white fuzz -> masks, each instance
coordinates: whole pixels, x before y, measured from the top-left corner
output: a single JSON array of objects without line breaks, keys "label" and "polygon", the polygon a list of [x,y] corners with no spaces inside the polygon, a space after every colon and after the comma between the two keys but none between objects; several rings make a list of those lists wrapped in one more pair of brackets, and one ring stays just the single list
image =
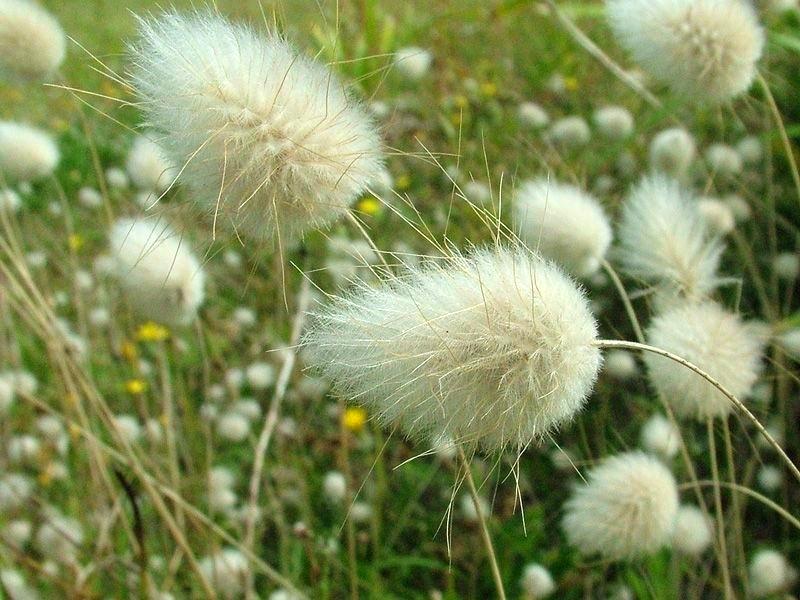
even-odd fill
[{"label": "white fuzz", "polygon": [[38,269],[42,268],[47,265],[48,261],[48,257],[46,253],[42,251],[33,251],[26,254],[25,258],[27,263],[30,268],[34,269]]},{"label": "white fuzz", "polygon": [[14,404],[15,395],[15,391],[13,383],[10,377],[5,374],[0,374],[0,415],[6,415]]},{"label": "white fuzz", "polygon": [[38,381],[32,373],[22,370],[16,370],[11,373],[13,384],[17,393],[26,396],[31,396],[35,394],[38,388]]},{"label": "white fuzz", "polygon": [[711,545],[713,532],[711,523],[706,515],[698,507],[691,505],[681,505],[677,513],[672,540],[672,545],[674,549],[683,554],[694,556],[700,555]]},{"label": "white fuzz", "polygon": [[412,80],[418,80],[424,77],[429,71],[433,61],[433,55],[428,51],[418,47],[407,47],[399,49],[395,54],[394,61],[396,69],[404,76]]},{"label": "white fuzz", "polygon": [[537,129],[545,127],[550,124],[550,119],[547,113],[539,104],[532,102],[522,102],[518,108],[518,117],[521,123],[529,127],[535,128]]},{"label": "white fuzz", "polygon": [[763,149],[762,144],[759,138],[755,136],[747,136],[739,141],[736,145],[736,150],[743,164],[748,165],[753,165],[759,163],[763,156]]},{"label": "white fuzz", "polygon": [[372,517],[372,508],[367,502],[359,501],[355,501],[350,509],[350,518],[356,523],[367,523]]},{"label": "white fuzz", "polygon": [[634,130],[634,119],[631,113],[623,107],[617,106],[605,106],[596,110],[593,115],[593,121],[599,133],[605,138],[616,141],[624,139],[630,136]]},{"label": "white fuzz", "polygon": [[621,44],[645,70],[678,93],[694,101],[722,102],[747,91],[756,75],[756,64],[761,56],[764,44],[764,33],[750,4],[736,0],[607,0],[607,14],[612,29]]},{"label": "white fuzz", "polygon": [[140,38],[132,53],[135,64],[133,79],[150,126],[164,136],[161,142],[173,161],[185,170],[179,179],[207,211],[251,235],[268,239],[295,237],[312,228],[323,226],[345,213],[351,202],[366,188],[381,169],[380,140],[371,117],[348,93],[328,69],[299,53],[275,33],[260,34],[245,25],[235,25],[211,13],[186,16],[168,12],[155,20],[140,20]]},{"label": "white fuzz", "polygon": [[238,390],[243,386],[245,379],[245,373],[243,369],[236,367],[227,369],[225,376],[225,382],[229,389]]},{"label": "white fuzz", "polygon": [[100,328],[108,326],[111,321],[111,315],[108,309],[104,307],[95,307],[90,310],[88,317],[88,320],[91,325],[95,327]]},{"label": "white fuzz", "polygon": [[275,380],[275,369],[271,364],[263,362],[257,362],[249,365],[246,370],[246,376],[249,386],[254,390],[262,390],[267,388],[273,384]]},{"label": "white fuzz", "polygon": [[223,261],[225,265],[232,269],[239,269],[242,265],[242,259],[241,254],[233,250],[226,250],[223,254]]},{"label": "white fuzz", "polygon": [[119,431],[119,434],[130,444],[136,444],[141,437],[143,431],[138,418],[129,414],[121,414],[113,417],[114,424]]},{"label": "white fuzz", "polygon": [[665,458],[672,458],[676,456],[680,449],[680,433],[672,423],[665,417],[659,414],[656,414],[647,420],[642,428],[640,437],[642,447],[648,452],[659,455]]},{"label": "white fuzz", "polygon": [[78,194],[78,201],[86,208],[97,208],[103,205],[103,198],[100,192],[96,189],[91,187],[86,186],[79,189]]},{"label": "white fuzz", "polygon": [[235,309],[232,316],[234,321],[242,328],[250,328],[256,325],[258,318],[256,312],[251,308],[242,306]]},{"label": "white fuzz", "polygon": [[337,504],[342,502],[346,496],[347,488],[347,484],[345,476],[340,471],[330,471],[325,474],[323,481],[323,492],[325,497],[331,502]]},{"label": "white fuzz", "polygon": [[773,267],[778,278],[787,282],[792,282],[797,279],[800,274],[800,255],[794,252],[784,252],[776,255],[773,261]]},{"label": "white fuzz", "polygon": [[0,537],[14,548],[18,550],[22,549],[30,540],[33,528],[31,522],[23,519],[18,519],[5,523]]},{"label": "white fuzz", "polygon": [[579,116],[568,116],[560,119],[554,122],[547,131],[547,139],[557,146],[563,149],[574,149],[585,145],[591,140],[591,132],[589,126],[583,118]]},{"label": "white fuzz", "polygon": [[750,590],[753,597],[762,597],[769,596],[784,589],[790,585],[794,578],[794,572],[784,556],[777,551],[770,549],[763,549],[755,553],[749,565],[749,576]]},{"label": "white fuzz", "polygon": [[697,205],[699,211],[706,223],[710,232],[715,235],[722,236],[729,234],[735,227],[736,221],[733,212],[728,204],[718,199],[705,197],[698,200]]},{"label": "white fuzz", "polygon": [[618,350],[611,350],[605,353],[603,370],[611,377],[620,381],[625,381],[633,378],[637,375],[639,370],[634,356],[629,351],[616,349]]},{"label": "white fuzz", "polygon": [[499,249],[495,251],[478,251],[471,257],[460,256],[410,269],[407,275],[393,278],[380,287],[363,286],[320,313],[304,340],[310,363],[335,384],[336,391],[346,398],[363,403],[384,422],[398,425],[410,436],[429,439],[443,434],[458,442],[475,442],[487,449],[522,448],[573,417],[591,391],[602,361],[598,350],[592,344],[596,338],[596,324],[582,291],[556,267],[521,249]]},{"label": "white fuzz", "polygon": [[110,232],[110,250],[115,262],[115,272],[127,294],[131,305],[144,317],[170,324],[186,324],[193,319],[204,298],[204,274],[198,261],[191,252],[186,241],[163,221],[157,218],[148,220],[140,219],[119,219]]},{"label": "white fuzz", "polygon": [[57,20],[49,13],[35,3],[27,0],[0,0],[0,76],[27,81],[42,80],[52,75],[59,67],[65,58],[66,50],[66,37]]},{"label": "white fuzz", "polygon": [[752,215],[752,211],[747,201],[740,196],[735,194],[732,194],[725,197],[723,201],[728,207],[737,223],[748,221]]},{"label": "white fuzz", "polygon": [[259,419],[262,412],[261,407],[257,401],[251,398],[244,398],[234,403],[232,410],[248,419],[249,421],[253,422]]},{"label": "white fuzz", "polygon": [[462,185],[462,191],[465,197],[474,204],[483,205],[491,201],[492,195],[489,185],[479,181],[471,180]]},{"label": "white fuzz", "polygon": [[249,565],[245,555],[233,548],[225,548],[213,554],[205,557],[199,561],[200,569],[205,577],[210,581],[215,591],[223,598],[235,598],[243,592],[249,570]]},{"label": "white fuzz", "polygon": [[165,154],[163,148],[153,139],[153,133],[145,135],[140,135],[136,137],[127,158],[126,169],[131,180],[136,187],[160,193],[165,191],[173,182],[179,172]]},{"label": "white fuzz", "polygon": [[4,569],[0,571],[0,581],[2,590],[8,594],[11,599],[16,600],[39,600],[40,596],[36,589],[28,585],[23,575],[17,571],[10,569]]},{"label": "white fuzz", "polygon": [[757,480],[760,488],[768,492],[775,492],[780,488],[783,482],[783,478],[782,471],[777,467],[773,465],[762,465],[757,472]]},{"label": "white fuzz", "polygon": [[795,328],[786,331],[777,336],[775,340],[778,346],[790,357],[795,360],[800,361],[800,328]]},{"label": "white fuzz", "polygon": [[649,156],[651,168],[655,171],[659,171],[681,179],[686,173],[694,160],[697,152],[695,140],[689,132],[681,128],[671,128],[662,131],[653,137],[649,147]]},{"label": "white fuzz", "polygon": [[521,580],[521,586],[528,600],[535,600],[548,597],[555,591],[556,587],[552,576],[548,570],[540,564],[533,563],[525,566]]},{"label": "white fuzz", "polygon": [[678,493],[675,481],[669,470],[659,460],[639,452],[630,452],[608,458],[588,472],[588,484],[577,487],[567,504],[563,524],[568,540],[584,554],[599,554],[612,559],[625,559],[655,552],[670,541],[678,506]]},{"label": "white fuzz", "polygon": [[111,167],[106,170],[105,175],[106,181],[109,186],[114,189],[123,190],[129,188],[129,179],[125,171],[117,167]]},{"label": "white fuzz", "polygon": [[743,168],[742,159],[736,150],[732,147],[728,145],[720,143],[715,143],[707,148],[705,154],[705,158],[714,175],[723,178],[730,178],[740,174]]},{"label": "white fuzz", "polygon": [[0,175],[5,179],[5,183],[24,182],[36,180],[51,175],[58,164],[60,157],[58,148],[53,138],[47,132],[22,123],[6,121],[0,121]]},{"label": "white fuzz", "polygon": [[222,415],[218,418],[216,426],[218,435],[223,439],[234,442],[240,442],[246,439],[250,433],[250,422],[246,416],[236,412],[230,412]]},{"label": "white fuzz", "polygon": [[703,298],[718,284],[717,273],[722,248],[716,240],[710,239],[704,222],[692,198],[676,181],[657,175],[645,178],[631,190],[623,206],[618,236],[620,241],[619,256],[625,270],[630,275],[648,282],[659,283],[689,298]]},{"label": "white fuzz", "polygon": [[599,269],[612,240],[612,230],[607,216],[597,199],[575,186],[554,182],[542,178],[522,183],[516,191],[513,210],[514,216],[514,227],[520,237],[530,248],[559,263],[567,270],[579,277],[588,277]]},{"label": "white fuzz", "polygon": [[[717,380],[742,402],[747,398],[761,370],[762,340],[734,314],[726,311],[714,302],[697,304],[681,304],[654,319],[647,331],[647,340],[649,344],[673,353],[691,362]],[[703,421],[707,418],[724,417],[731,412],[733,405],[721,392],[697,374],[667,358],[647,352],[644,358],[652,384],[679,416],[696,418]]]},{"label": "white fuzz", "polygon": [[33,491],[33,485],[30,479],[24,475],[16,473],[7,473],[0,476],[0,512],[10,511],[26,505]]},{"label": "white fuzz", "polygon": [[12,463],[22,465],[28,464],[32,465],[36,462],[40,455],[41,446],[39,440],[33,436],[24,434],[11,437],[7,443],[7,452],[8,460]]},{"label": "white fuzz", "polygon": [[[463,518],[470,523],[478,523],[479,519],[479,515],[477,511],[472,497],[468,494],[463,494],[460,499],[460,507]],[[488,500],[483,496],[479,496],[478,500],[483,516],[488,518],[492,513],[492,507]]]},{"label": "white fuzz", "polygon": [[7,189],[0,189],[0,211],[4,210],[10,213],[16,213],[22,205],[22,202],[19,195],[14,190],[6,188]]},{"label": "white fuzz", "polygon": [[146,420],[144,427],[144,433],[149,443],[153,445],[157,445],[162,443],[164,439],[164,427],[158,419],[154,418],[151,418]]}]

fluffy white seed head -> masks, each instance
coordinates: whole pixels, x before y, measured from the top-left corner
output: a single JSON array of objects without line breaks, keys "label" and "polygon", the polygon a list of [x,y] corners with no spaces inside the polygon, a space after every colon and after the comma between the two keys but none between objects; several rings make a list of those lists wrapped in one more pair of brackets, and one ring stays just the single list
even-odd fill
[{"label": "fluffy white seed head", "polygon": [[612,559],[625,559],[653,553],[670,542],[678,506],[678,491],[672,474],[660,461],[643,453],[631,452],[610,457],[588,472],[588,484],[577,487],[566,505],[563,526],[569,542],[585,554],[599,554]]},{"label": "fluffy white seed head", "polygon": [[154,20],[140,20],[140,39],[131,51],[135,65],[132,78],[150,126],[158,132],[160,141],[173,162],[184,170],[179,180],[207,212],[251,236],[272,240],[281,235],[281,243],[309,229],[325,225],[342,215],[381,169],[380,138],[367,111],[349,95],[330,70],[299,53],[275,33],[260,34],[245,25],[235,25],[212,13],[196,13],[189,16],[169,12]]},{"label": "fluffy white seed head", "polygon": [[693,299],[705,297],[718,283],[717,273],[722,247],[709,233],[693,199],[676,181],[659,175],[645,178],[631,190],[623,206],[618,234],[619,240],[619,257],[625,271],[630,275],[651,283],[656,283],[674,293]]},{"label": "fluffy white seed head", "polygon": [[527,599],[534,600],[545,598],[553,594],[556,589],[555,583],[552,576],[547,568],[537,563],[533,563],[525,566],[520,584]]},{"label": "fluffy white seed head", "polygon": [[713,235],[722,236],[729,234],[735,228],[736,222],[733,212],[728,204],[716,198],[710,198],[706,197],[698,200],[697,207],[709,230]]},{"label": "fluffy white seed head", "polygon": [[794,328],[784,332],[777,336],[775,341],[782,350],[792,359],[800,361],[800,328]]},{"label": "fluffy white seed head", "polygon": [[53,138],[47,132],[22,123],[7,121],[0,121],[0,174],[4,179],[4,183],[24,182],[36,180],[51,175],[58,164],[60,156],[58,148]]},{"label": "fluffy white seed head", "polygon": [[1,0],[0,5],[0,77],[28,81],[42,80],[51,76],[59,67],[65,58],[66,50],[66,37],[59,23],[52,15],[35,3],[27,0]]},{"label": "fluffy white seed head", "polygon": [[29,478],[24,475],[17,473],[6,473],[0,477],[0,512],[14,510],[22,506],[26,505],[33,491],[33,484]]},{"label": "fluffy white seed head", "polygon": [[607,0],[607,14],[612,30],[620,43],[646,71],[680,95],[695,102],[722,102],[746,92],[756,75],[756,64],[761,56],[764,44],[764,34],[751,4],[737,0]]},{"label": "fluffy white seed head", "polygon": [[757,481],[760,488],[767,492],[774,492],[780,488],[783,482],[783,478],[782,471],[777,467],[773,465],[762,465],[757,472]]},{"label": "fluffy white seed head", "polygon": [[630,136],[634,130],[634,120],[632,115],[626,108],[619,106],[605,106],[596,110],[593,115],[593,121],[599,133],[607,139],[616,141],[624,139]]},{"label": "fluffy white seed head", "polygon": [[135,186],[141,189],[154,191],[160,193],[166,190],[173,182],[178,174],[178,170],[170,161],[161,145],[153,139],[155,135],[151,132],[136,137],[129,152],[126,163],[126,169],[131,180]]},{"label": "fluffy white seed head", "polygon": [[267,388],[273,384],[275,380],[275,369],[273,365],[265,362],[257,362],[249,365],[246,370],[246,378],[251,388],[255,390],[262,390]]},{"label": "fluffy white seed head", "polygon": [[[647,330],[647,339],[649,344],[673,353],[696,365],[726,387],[735,396],[744,402],[758,378],[761,366],[762,340],[734,314],[711,302],[698,304],[681,304],[656,317]],[[731,412],[733,405],[721,392],[696,373],[665,357],[648,353],[644,358],[651,383],[679,416],[701,420],[716,417],[724,417]]]},{"label": "fluffy white seed head", "polygon": [[499,249],[495,251],[477,251],[470,257],[457,256],[422,267],[412,267],[405,276],[394,278],[377,287],[361,286],[319,313],[304,340],[309,363],[332,381],[338,394],[364,404],[385,423],[397,425],[409,436],[429,439],[445,435],[458,442],[476,442],[488,450],[524,447],[574,416],[591,390],[602,361],[594,342],[597,328],[585,297],[576,285],[553,265],[521,249]]},{"label": "fluffy white seed head", "polygon": [[681,505],[678,510],[675,522],[675,527],[672,538],[672,545],[674,549],[683,554],[697,556],[705,552],[712,542],[713,531],[711,521],[698,507],[691,505]]},{"label": "fluffy white seed head", "polygon": [[748,136],[741,139],[736,145],[736,150],[743,164],[748,165],[753,165],[759,163],[763,156],[763,147],[760,139],[755,136]]},{"label": "fluffy white seed head", "polygon": [[128,188],[130,181],[128,176],[124,170],[118,167],[110,167],[105,172],[105,176],[108,186],[114,189],[123,190]]},{"label": "fluffy white seed head", "polygon": [[[473,499],[470,494],[463,494],[460,499],[460,507],[463,518],[469,523],[478,523],[480,518],[475,506]],[[492,513],[492,508],[490,503],[485,496],[479,496],[478,501],[481,511],[484,517],[489,517]]]},{"label": "fluffy white seed head", "polygon": [[78,200],[80,204],[87,208],[97,208],[103,205],[103,196],[96,188],[85,186],[78,190]]},{"label": "fluffy white seed head", "polygon": [[565,150],[578,148],[587,145],[591,138],[591,131],[585,119],[579,116],[568,116],[560,119],[554,122],[547,131],[547,139],[557,146]]},{"label": "fluffy white seed head", "polygon": [[221,597],[226,599],[238,597],[245,587],[249,570],[249,565],[245,555],[233,548],[225,548],[217,552],[202,558],[199,562],[200,569],[215,590]]},{"label": "fluffy white seed head", "polygon": [[0,374],[0,415],[6,415],[14,404],[15,396],[15,391],[12,379],[6,374]]},{"label": "fluffy white seed head", "polygon": [[250,422],[248,418],[240,413],[236,412],[228,412],[218,417],[217,424],[217,433],[223,439],[233,442],[240,442],[246,440],[250,432]]},{"label": "fluffy white seed head", "polygon": [[607,216],[597,199],[575,186],[554,182],[542,178],[522,183],[516,191],[513,210],[515,231],[528,246],[562,265],[568,271],[579,277],[588,277],[599,269],[612,240],[612,230]]},{"label": "fluffy white seed head", "polygon": [[728,207],[737,223],[748,221],[752,215],[752,210],[746,200],[740,196],[735,194],[732,194],[725,197],[723,200]]},{"label": "fluffy white seed head", "polygon": [[617,350],[611,350],[605,353],[603,371],[616,380],[623,381],[628,380],[633,378],[637,375],[639,370],[634,356],[629,351],[616,349]]},{"label": "fluffy white seed head", "polygon": [[7,188],[3,189],[0,189],[0,210],[6,211],[10,213],[16,213],[22,205],[22,202],[19,195],[14,190]]},{"label": "fluffy white seed head", "polygon": [[642,447],[649,452],[669,459],[675,457],[680,449],[680,433],[672,423],[665,417],[659,414],[655,414],[647,420],[642,428],[640,438]]},{"label": "fluffy white seed head", "polygon": [[413,80],[418,80],[424,77],[429,71],[433,61],[433,55],[428,51],[422,48],[416,47],[407,47],[399,49],[395,54],[394,61],[396,70],[407,78]]},{"label": "fluffy white seed head", "polygon": [[170,324],[185,324],[193,319],[204,298],[204,274],[198,261],[189,249],[188,241],[172,230],[166,222],[157,218],[141,219],[120,219],[114,225],[110,234],[110,251],[115,263],[115,272],[123,287],[133,308],[144,317]]},{"label": "fluffy white seed head", "polygon": [[776,255],[773,261],[773,267],[777,276],[782,280],[787,282],[791,282],[797,279],[800,274],[800,256],[795,252],[784,252]]},{"label": "fluffy white seed head", "polygon": [[741,158],[736,149],[726,144],[716,143],[707,148],[705,154],[705,158],[713,174],[721,178],[726,179],[739,175],[742,171],[743,167],[743,163]]},{"label": "fluffy white seed head", "polygon": [[539,129],[547,126],[550,122],[549,114],[537,103],[527,101],[521,103],[518,108],[518,117],[521,123],[529,127]]},{"label": "fluffy white seed head", "polygon": [[142,428],[138,418],[129,414],[121,414],[113,417],[114,423],[120,434],[129,444],[136,444],[141,437],[142,433]]},{"label": "fluffy white seed head", "polygon": [[653,137],[649,147],[649,154],[650,164],[652,169],[681,179],[687,172],[695,158],[697,152],[695,140],[688,131],[682,128],[670,128],[660,132]]},{"label": "fluffy white seed head", "polygon": [[341,503],[345,498],[347,491],[347,484],[345,476],[340,471],[330,471],[325,474],[323,481],[323,492],[326,499],[335,504]]},{"label": "fluffy white seed head", "polygon": [[784,556],[776,550],[764,549],[755,553],[749,565],[749,581],[751,594],[756,598],[769,596],[786,588],[792,583],[796,575]]}]

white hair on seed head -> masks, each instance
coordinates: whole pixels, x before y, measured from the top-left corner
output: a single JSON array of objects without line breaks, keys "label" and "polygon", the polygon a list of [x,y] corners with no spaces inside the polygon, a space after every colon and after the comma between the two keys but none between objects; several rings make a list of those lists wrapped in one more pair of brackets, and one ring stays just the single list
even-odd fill
[{"label": "white hair on seed head", "polygon": [[528,600],[536,600],[548,597],[556,590],[556,586],[552,576],[546,567],[537,563],[526,564],[521,580],[521,586]]},{"label": "white hair on seed head", "polygon": [[418,80],[424,77],[429,71],[433,61],[433,55],[428,51],[422,48],[416,47],[408,47],[399,49],[395,54],[394,59],[395,68],[404,76],[412,80]]},{"label": "white hair on seed head", "polygon": [[42,130],[22,123],[7,121],[0,121],[0,176],[4,179],[3,183],[28,182],[51,175],[57,167],[60,157],[58,147],[50,134]]},{"label": "white hair on seed head", "polygon": [[[679,304],[654,319],[646,333],[648,343],[673,353],[696,365],[716,380],[740,400],[745,401],[760,374],[763,345],[761,337],[734,315],[713,302]],[[726,417],[734,406],[722,393],[698,374],[663,356],[647,353],[644,357],[651,383],[679,416],[701,420],[716,417]]]},{"label": "white hair on seed head", "polygon": [[457,442],[476,443],[488,450],[520,449],[572,418],[593,388],[602,360],[595,343],[597,326],[582,290],[555,266],[519,247],[477,251],[469,257],[457,256],[420,267],[410,267],[406,275],[391,278],[378,288],[362,284],[318,313],[304,338],[308,364],[334,383],[336,392],[367,405],[384,423],[396,425],[412,437],[428,439],[443,435]]},{"label": "white hair on seed head", "polygon": [[599,132],[606,138],[612,140],[622,140],[628,137],[633,133],[635,124],[633,116],[626,108],[619,106],[604,106],[597,109],[593,114],[593,121]]},{"label": "white hair on seed head", "polygon": [[680,433],[670,420],[659,414],[655,414],[646,421],[642,428],[640,436],[642,447],[647,451],[661,456],[665,458],[670,459],[676,456],[680,449],[681,441]]},{"label": "white hair on seed head", "polygon": [[675,181],[660,175],[654,175],[645,178],[632,189],[623,205],[618,234],[619,242],[618,255],[624,270],[630,275],[652,283],[656,283],[678,295],[693,299],[703,299],[718,285],[717,271],[723,248],[717,239],[710,235],[696,204],[690,194]]},{"label": "white hair on seed head", "polygon": [[298,52],[275,32],[260,34],[250,27],[229,22],[214,13],[198,12],[185,16],[170,11],[156,18],[139,20],[139,41],[130,49],[134,65],[131,81],[141,99],[148,125],[158,132],[160,141],[175,164],[183,169],[179,180],[207,212],[249,235],[269,240],[297,237],[312,228],[324,226],[346,213],[350,204],[364,191],[382,169],[381,142],[371,115],[346,90],[330,70]]},{"label": "white hair on seed head", "polygon": [[679,552],[692,556],[700,555],[710,546],[713,540],[713,533],[712,524],[708,516],[697,507],[692,505],[681,505],[678,510],[672,540],[672,547]]},{"label": "white hair on seed head", "polygon": [[152,132],[135,137],[126,162],[126,169],[131,180],[136,187],[161,193],[165,191],[173,182],[179,172],[166,155],[160,144],[155,141]]},{"label": "white hair on seed head", "polygon": [[204,557],[199,562],[199,567],[204,576],[210,583],[215,591],[223,598],[229,599],[238,597],[244,590],[250,568],[247,558],[237,549],[226,547],[214,553]]},{"label": "white hair on seed head", "polygon": [[757,598],[769,596],[788,588],[796,579],[797,573],[788,562],[783,554],[773,549],[762,549],[755,553],[749,564],[749,579],[751,595]]},{"label": "white hair on seed head", "polygon": [[612,230],[607,216],[597,199],[576,186],[550,181],[544,178],[524,182],[517,188],[514,201],[514,228],[529,247],[560,264],[568,271],[579,277],[588,277],[599,269],[612,240]]},{"label": "white hair on seed head", "polygon": [[716,103],[726,101],[747,91],[756,76],[756,64],[761,57],[765,41],[764,32],[750,3],[737,0],[606,0],[608,21],[618,40],[641,66],[657,79],[669,85],[675,92],[695,102]]},{"label": "white hair on seed head", "polygon": [[34,2],[26,0],[1,0],[0,5],[0,77],[29,81],[42,80],[52,75],[59,67],[65,58],[66,50],[66,37],[58,21],[48,12]]},{"label": "white hair on seed head", "polygon": [[630,452],[610,457],[589,471],[587,484],[577,487],[566,505],[562,524],[569,542],[585,554],[599,554],[610,559],[627,559],[656,552],[670,542],[678,507],[678,491],[673,475],[660,461],[640,452]]},{"label": "white hair on seed head", "polygon": [[654,171],[664,173],[677,178],[683,178],[694,160],[697,153],[695,140],[689,132],[682,128],[676,127],[661,131],[654,136],[649,147],[649,154],[650,166]]},{"label": "white hair on seed head", "polygon": [[110,233],[110,252],[114,260],[115,272],[133,308],[144,317],[170,324],[185,324],[193,319],[204,298],[204,274],[198,261],[189,249],[187,240],[177,233],[162,219],[125,219],[117,220]]}]

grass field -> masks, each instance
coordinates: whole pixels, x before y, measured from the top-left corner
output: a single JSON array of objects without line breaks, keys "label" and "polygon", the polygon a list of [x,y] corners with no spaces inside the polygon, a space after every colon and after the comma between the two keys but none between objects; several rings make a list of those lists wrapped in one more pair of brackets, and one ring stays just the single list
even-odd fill
[{"label": "grass field", "polygon": [[[215,230],[180,183],[155,204],[144,209],[138,188],[109,169],[123,169],[143,117],[130,81],[126,44],[136,36],[136,15],[159,14],[159,3],[148,0],[43,1],[70,37],[67,58],[49,85],[0,81],[0,119],[28,122],[55,136],[61,157],[54,174],[18,188],[22,209],[0,212],[0,378],[14,387],[13,399],[0,408],[0,597],[16,598],[312,598],[492,598],[498,595],[476,515],[455,449],[407,439],[316,375],[296,346],[307,300],[313,311],[359,276],[371,285],[413,261],[498,242],[501,222],[510,226],[512,200],[521,181],[545,175],[593,191],[614,220],[629,189],[650,169],[648,149],[656,133],[679,124],[693,134],[698,150],[687,184],[705,198],[740,198],[750,214],[725,235],[715,302],[758,324],[765,341],[761,374],[746,403],[794,461],[800,460],[800,377],[793,357],[775,340],[799,326],[797,275],[787,278],[775,265],[778,256],[798,257],[799,198],[783,138],[765,90],[756,82],[747,94],[718,107],[702,107],[677,96],[640,71],[612,37],[599,2],[559,2],[563,14],[603,49],[609,60],[631,70],[660,101],[656,108],[587,52],[541,2],[516,0],[419,1],[339,0],[216,1],[216,9],[227,18],[281,31],[300,52],[330,66],[378,116],[392,191],[357,198],[352,215],[277,253],[272,243]],[[638,359],[627,378],[602,371],[584,410],[569,424],[520,453],[470,453],[470,469],[488,511],[486,524],[508,598],[534,597],[520,584],[527,564],[541,563],[555,579],[554,598],[745,598],[751,585],[749,565],[757,550],[774,549],[800,569],[800,482],[748,419],[737,412],[712,422],[679,421],[684,451],[664,459],[678,483],[682,503],[702,504],[715,531],[709,549],[694,557],[667,547],[634,560],[614,561],[578,552],[561,531],[565,503],[587,472],[603,458],[640,447],[642,425],[663,406]],[[117,218],[159,215],[171,223],[202,263],[206,296],[196,319],[185,325],[164,324],[131,309],[123,284],[108,271],[109,230]],[[772,94],[790,145],[800,144],[800,12],[762,15],[768,41],[759,68]],[[603,269],[583,281],[603,339],[637,340],[624,300]],[[520,118],[520,104],[537,102],[553,120],[580,115],[590,124],[591,140],[567,149]],[[714,142],[732,145],[755,135],[764,156],[724,178],[704,154]],[[618,140],[603,138],[591,116],[606,104],[625,107],[635,119],[634,132]],[[393,65],[394,52],[420,46],[434,57],[429,71],[415,81]],[[641,280],[622,277],[639,319],[645,327],[658,311]],[[207,558],[226,547],[239,553],[215,570]],[[771,598],[789,598],[800,589],[790,579]],[[174,0],[169,6],[188,11],[198,2]],[[82,201],[87,187],[99,192],[99,202]],[[384,270],[367,237],[389,264]]]}]

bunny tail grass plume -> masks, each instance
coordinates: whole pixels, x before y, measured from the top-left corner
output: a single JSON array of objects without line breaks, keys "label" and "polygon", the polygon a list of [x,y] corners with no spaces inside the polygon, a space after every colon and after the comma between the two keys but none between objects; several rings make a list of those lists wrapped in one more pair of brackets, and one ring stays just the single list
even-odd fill
[{"label": "bunny tail grass plume", "polygon": [[115,272],[132,306],[141,316],[164,323],[178,325],[191,322],[204,298],[204,274],[198,261],[188,248],[188,242],[175,232],[161,219],[126,219],[117,220],[110,233],[110,251],[115,264]]},{"label": "bunny tail grass plume", "polygon": [[577,487],[566,505],[562,525],[569,541],[584,554],[598,554],[611,559],[627,559],[653,553],[670,542],[678,507],[678,491],[673,475],[659,460],[639,452],[630,452],[608,458],[588,472],[588,483]]},{"label": "bunny tail grass plume", "polygon": [[607,14],[610,25],[619,42],[645,70],[679,94],[695,102],[721,103],[747,91],[756,75],[756,65],[762,54],[765,38],[755,12],[748,2],[737,0],[606,0]]},{"label": "bunny tail grass plume", "polygon": [[[685,303],[677,306],[655,318],[646,333],[649,344],[676,354],[701,368],[741,400],[748,396],[759,375],[763,345],[758,331],[745,325],[738,317],[712,302],[696,304]],[[651,383],[679,416],[701,420],[713,417],[724,417],[731,412],[733,405],[721,392],[701,377],[682,366],[664,357],[649,353],[644,357]]]},{"label": "bunny tail grass plume", "polygon": [[35,81],[45,79],[56,71],[64,60],[66,52],[66,37],[57,20],[49,13],[35,3],[28,0],[0,0],[0,78],[27,81]]},{"label": "bunny tail grass plume", "polygon": [[126,169],[131,180],[135,186],[141,189],[160,193],[165,191],[176,178],[178,171],[166,156],[162,147],[155,141],[151,135],[138,135],[134,141],[126,161]]},{"label": "bunny tail grass plume", "polygon": [[691,299],[703,299],[718,285],[717,271],[723,246],[717,239],[710,236],[705,221],[692,198],[676,181],[660,175],[654,175],[645,178],[631,190],[623,206],[618,234],[619,240],[618,256],[625,271],[630,275],[661,286],[661,291]]},{"label": "bunny tail grass plume", "polygon": [[347,398],[365,404],[387,424],[397,425],[410,437],[432,439],[443,435],[457,442],[481,445],[485,450],[520,449],[569,419],[580,409],[591,390],[601,364],[601,355],[592,344],[597,335],[596,324],[583,293],[560,269],[523,249],[479,250],[469,257],[456,256],[419,267],[374,289],[362,284],[348,296],[339,298],[316,316],[304,340],[310,364],[333,382],[337,392]]},{"label": "bunny tail grass plume", "polygon": [[4,178],[6,183],[26,182],[36,180],[51,175],[57,166],[60,158],[59,150],[54,140],[47,132],[22,123],[6,121],[0,121],[0,176]]},{"label": "bunny tail grass plume", "polygon": [[515,229],[528,246],[560,264],[576,276],[587,277],[599,270],[612,239],[612,232],[607,215],[594,197],[574,186],[548,181],[546,177],[521,183],[515,195],[514,213]]},{"label": "bunny tail grass plume", "polygon": [[183,169],[179,180],[208,213],[252,237],[270,240],[295,237],[312,228],[323,226],[339,217],[382,169],[380,139],[371,117],[328,69],[299,53],[275,33],[260,34],[246,25],[235,25],[210,12],[187,15],[166,13],[155,19],[139,19],[140,39],[131,49],[133,64],[132,82],[138,93],[149,125],[162,135],[160,140],[174,163]]}]

